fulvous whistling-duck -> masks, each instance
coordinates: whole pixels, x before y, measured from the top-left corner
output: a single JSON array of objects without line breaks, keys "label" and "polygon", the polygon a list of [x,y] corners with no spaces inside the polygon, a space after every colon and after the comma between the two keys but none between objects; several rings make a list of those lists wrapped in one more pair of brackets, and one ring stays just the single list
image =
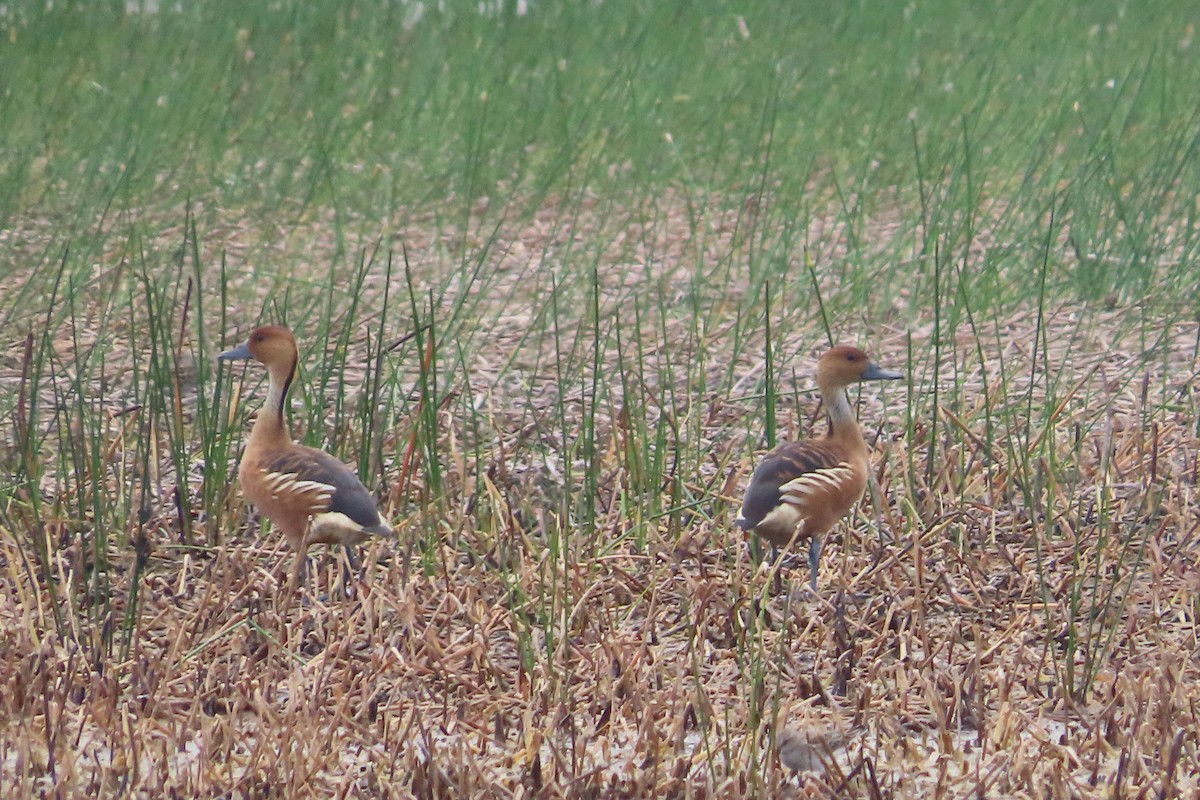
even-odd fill
[{"label": "fulvous whistling-duck", "polygon": [[815,589],[822,537],[859,501],[866,487],[869,467],[868,452],[845,389],[855,382],[871,380],[895,380],[904,377],[901,373],[884,370],[869,360],[864,352],[852,346],[840,345],[828,350],[818,362],[817,383],[832,429],[821,439],[784,443],[768,454],[753,473],[737,523],[744,530],[753,532],[778,548],[807,538],[809,542],[810,585]]},{"label": "fulvous whistling-duck", "polygon": [[307,547],[318,543],[355,545],[374,535],[392,535],[392,529],[383,522],[373,497],[351,470],[338,459],[322,451],[292,442],[284,412],[287,392],[297,370],[298,352],[295,338],[286,328],[266,325],[253,331],[245,343],[218,356],[224,360],[254,359],[267,367],[269,382],[267,398],[250,433],[238,472],[245,497],[280,529],[297,555],[290,583],[293,589],[303,567]]}]

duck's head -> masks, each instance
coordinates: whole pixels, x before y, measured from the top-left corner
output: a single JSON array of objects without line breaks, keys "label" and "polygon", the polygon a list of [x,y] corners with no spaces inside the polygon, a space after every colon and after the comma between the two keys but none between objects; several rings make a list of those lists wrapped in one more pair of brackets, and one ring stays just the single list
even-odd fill
[{"label": "duck's head", "polygon": [[280,326],[271,325],[258,328],[252,331],[247,341],[235,348],[220,354],[219,359],[228,360],[252,359],[269,366],[276,364],[287,366],[295,363],[297,351],[296,340],[290,331]]},{"label": "duck's head", "polygon": [[858,382],[872,380],[896,380],[905,377],[902,373],[883,369],[870,360],[864,351],[850,345],[838,345],[826,352],[819,360],[817,371],[819,385],[825,387],[846,387]]}]

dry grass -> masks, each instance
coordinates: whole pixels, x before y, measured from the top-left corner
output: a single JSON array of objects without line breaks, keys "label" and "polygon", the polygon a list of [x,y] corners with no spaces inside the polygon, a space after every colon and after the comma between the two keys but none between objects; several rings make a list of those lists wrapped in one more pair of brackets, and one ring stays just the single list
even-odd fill
[{"label": "dry grass", "polygon": [[[1192,796],[1199,791],[1197,630],[1198,550],[1195,324],[1163,329],[1152,360],[1120,340],[1126,309],[1055,308],[1040,327],[1034,312],[1005,318],[992,339],[943,342],[941,375],[956,377],[936,418],[931,412],[930,364],[914,370],[912,403],[928,410],[910,419],[898,395],[862,397],[864,429],[882,431],[874,450],[879,490],[834,537],[825,556],[817,598],[797,586],[775,594],[770,569],[755,566],[729,520],[754,457],[743,433],[758,426],[756,401],[689,393],[680,373],[653,369],[695,357],[714,375],[733,367],[736,385],[750,394],[762,365],[722,347],[730,316],[720,295],[697,300],[714,312],[699,344],[672,313],[708,255],[729,251],[754,204],[705,217],[705,236],[695,237],[682,199],[653,224],[614,214],[598,225],[561,225],[554,208],[504,226],[485,282],[462,289],[485,293],[470,362],[452,387],[482,410],[470,426],[450,403],[439,414],[445,487],[439,498],[398,482],[402,464],[385,464],[398,544],[373,551],[352,598],[329,597],[340,566],[327,556],[310,575],[306,602],[283,609],[276,601],[284,554],[275,538],[237,531],[221,547],[183,546],[166,490],[145,527],[153,548],[139,588],[135,631],[127,654],[111,640],[130,599],[133,552],[112,553],[110,603],[88,608],[88,591],[50,592],[33,563],[32,537],[43,535],[59,587],[78,586],[90,569],[87,533],[63,520],[0,532],[0,786],[44,796],[630,797],[781,796],[945,797]],[[651,519],[629,502],[631,429],[617,385],[597,414],[594,529],[560,513],[563,470],[579,453],[555,434],[559,414],[573,427],[581,418],[583,380],[555,383],[555,340],[526,334],[542,309],[553,254],[593,246],[608,271],[601,304],[612,313],[649,286],[667,300],[641,323],[650,397],[678,397],[677,407],[644,407],[652,426],[671,424],[700,468],[652,477],[665,497],[688,497],[690,512]],[[409,218],[402,233],[418,275],[457,268],[448,251],[470,252],[489,240],[484,226],[438,237]],[[924,319],[903,326],[898,312],[869,332],[849,318],[835,332],[868,339],[880,363],[904,365],[910,345],[931,335]],[[824,335],[805,309],[784,308],[778,324],[786,353],[816,354]],[[801,376],[800,408],[782,421],[789,437],[819,430],[818,413]],[[313,265],[329,250],[319,219],[287,239]],[[810,232],[817,256],[836,261],[840,236],[832,224]],[[405,419],[383,450],[399,453],[415,422]],[[111,459],[121,461],[121,417],[113,415]],[[96,623],[55,634],[55,617]],[[606,337],[602,360],[612,370],[619,351]],[[5,341],[14,384],[20,346]],[[129,331],[117,331],[113,353],[134,345]],[[745,286],[739,268],[726,266],[732,280],[707,285]],[[575,326],[586,316],[578,307],[563,313]]]}]

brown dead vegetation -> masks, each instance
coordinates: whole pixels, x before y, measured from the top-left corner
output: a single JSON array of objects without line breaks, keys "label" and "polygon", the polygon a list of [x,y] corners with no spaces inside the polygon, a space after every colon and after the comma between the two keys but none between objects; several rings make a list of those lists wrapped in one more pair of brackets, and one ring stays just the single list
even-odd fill
[{"label": "brown dead vegetation", "polygon": [[[1198,551],[1195,324],[1164,327],[1152,359],[1121,341],[1126,309],[1054,308],[1041,327],[1030,310],[1007,317],[981,349],[973,337],[942,343],[941,406],[933,412],[931,363],[913,367],[913,396],[863,394],[860,415],[875,442],[877,488],[829,543],[816,598],[802,590],[803,575],[774,594],[770,568],[755,566],[729,520],[754,458],[745,440],[760,404],[729,397],[689,395],[679,373],[648,371],[648,396],[687,398],[677,407],[645,407],[652,425],[673,424],[698,468],[649,478],[696,500],[691,513],[650,520],[626,502],[633,484],[647,485],[622,454],[634,433],[615,380],[598,417],[596,524],[586,531],[562,513],[564,459],[574,458],[549,419],[580,420],[580,382],[554,382],[554,339],[526,335],[544,304],[555,252],[597,247],[607,268],[602,304],[611,313],[648,286],[678,305],[696,269],[728,270],[728,296],[743,292],[744,274],[705,255],[730,252],[758,203],[704,217],[705,241],[695,241],[682,200],[644,229],[626,218],[587,232],[558,221],[558,208],[503,226],[485,280],[460,289],[488,294],[478,307],[489,329],[470,331],[472,363],[451,391],[470,391],[486,427],[469,431],[450,402],[439,413],[446,494],[428,498],[417,482],[399,487],[400,460],[384,464],[399,544],[374,550],[351,598],[332,597],[340,564],[320,557],[303,604],[277,604],[282,546],[253,530],[226,531],[220,546],[183,547],[166,489],[144,527],[153,549],[140,582],[131,647],[122,653],[114,637],[132,597],[133,548],[111,553],[108,599],[89,597],[86,536],[61,519],[0,532],[0,783],[6,796],[669,797],[1177,797],[1199,792]],[[700,299],[713,313],[698,344],[680,318],[641,320],[647,368],[697,357],[716,375],[734,359],[738,385],[751,393],[762,365],[722,349],[731,319],[720,295]],[[412,217],[401,234],[419,276],[460,268],[455,256],[487,245],[487,227],[436,235]],[[916,322],[841,320],[837,333],[861,337],[881,363],[902,369],[912,340],[928,354],[929,322],[919,313]],[[784,307],[776,327],[799,362],[823,346],[818,320]],[[798,362],[799,407],[781,411],[781,436],[805,435],[819,417]],[[291,232],[285,249],[319,263],[328,246],[317,218]],[[109,337],[114,386],[127,379],[119,357],[134,346],[130,330]],[[821,257],[837,258],[840,234],[829,224],[812,234]],[[34,565],[40,535],[60,589],[51,593]],[[4,341],[8,385],[19,385],[20,341]],[[400,453],[415,422],[406,419],[383,449]],[[108,433],[118,462],[124,417],[113,412]],[[263,247],[257,233],[220,235],[233,256],[241,240]],[[257,302],[247,293],[233,316],[248,323]],[[904,399],[921,407],[909,434]],[[616,363],[615,340],[606,339],[604,361]],[[114,251],[98,270],[118,269]],[[66,434],[46,430],[51,449]]]}]

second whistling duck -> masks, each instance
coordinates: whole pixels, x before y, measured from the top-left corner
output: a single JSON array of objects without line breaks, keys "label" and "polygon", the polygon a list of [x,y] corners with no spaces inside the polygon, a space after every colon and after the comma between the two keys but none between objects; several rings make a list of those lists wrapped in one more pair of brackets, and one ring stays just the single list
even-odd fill
[{"label": "second whistling duck", "polygon": [[288,429],[284,411],[287,393],[297,371],[298,353],[295,337],[286,328],[266,325],[253,331],[245,343],[218,356],[223,360],[252,359],[266,365],[269,380],[267,398],[250,433],[238,472],[245,497],[280,529],[297,555],[289,586],[293,590],[303,568],[308,546],[318,543],[356,545],[375,535],[390,536],[393,532],[379,514],[374,498],[352,471],[338,459],[320,450],[294,443]]},{"label": "second whistling duck", "polygon": [[869,467],[868,451],[846,392],[847,387],[861,381],[902,379],[902,373],[882,369],[872,362],[861,349],[840,344],[826,352],[818,362],[817,383],[830,423],[830,432],[823,438],[782,444],[766,456],[753,473],[737,523],[743,530],[750,531],[779,548],[804,539],[809,541],[810,586],[815,590],[822,537],[860,500],[866,487]]}]

